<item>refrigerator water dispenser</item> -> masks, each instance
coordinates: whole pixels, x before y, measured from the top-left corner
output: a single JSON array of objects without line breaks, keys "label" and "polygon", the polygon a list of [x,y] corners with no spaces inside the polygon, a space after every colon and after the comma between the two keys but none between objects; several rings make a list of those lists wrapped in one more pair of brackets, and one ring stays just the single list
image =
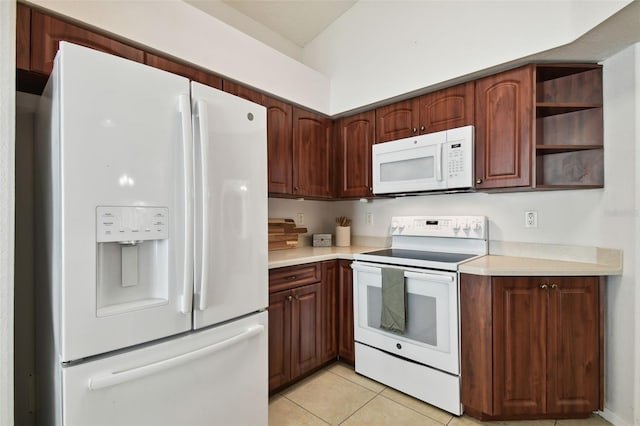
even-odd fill
[{"label": "refrigerator water dispenser", "polygon": [[168,218],[168,207],[129,207],[97,206],[96,212],[97,274],[97,316],[101,317],[160,305],[168,303]]}]

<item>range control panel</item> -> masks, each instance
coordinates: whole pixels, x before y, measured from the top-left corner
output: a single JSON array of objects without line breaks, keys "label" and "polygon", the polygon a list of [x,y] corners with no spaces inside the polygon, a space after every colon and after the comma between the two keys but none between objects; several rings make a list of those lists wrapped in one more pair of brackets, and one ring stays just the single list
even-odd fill
[{"label": "range control panel", "polygon": [[487,239],[487,220],[486,216],[399,216],[392,217],[391,228],[391,235],[440,237],[482,239]]},{"label": "range control panel", "polygon": [[98,206],[96,209],[96,234],[97,242],[120,242],[168,239],[169,213],[169,209],[165,207],[140,207],[118,206]]}]

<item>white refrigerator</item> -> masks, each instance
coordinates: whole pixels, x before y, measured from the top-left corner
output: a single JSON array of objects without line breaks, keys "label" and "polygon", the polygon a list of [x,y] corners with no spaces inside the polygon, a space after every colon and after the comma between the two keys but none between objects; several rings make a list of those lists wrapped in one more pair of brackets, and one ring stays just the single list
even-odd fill
[{"label": "white refrigerator", "polygon": [[40,104],[37,123],[37,300],[37,423],[50,425],[262,425],[267,423],[267,202],[266,113],[264,107],[162,70],[61,41],[52,74]]}]

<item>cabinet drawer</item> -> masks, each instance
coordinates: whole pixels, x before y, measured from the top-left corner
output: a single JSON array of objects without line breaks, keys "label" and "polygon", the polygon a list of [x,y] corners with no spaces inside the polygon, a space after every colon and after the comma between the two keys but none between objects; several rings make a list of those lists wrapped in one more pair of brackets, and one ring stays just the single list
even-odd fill
[{"label": "cabinet drawer", "polygon": [[271,293],[297,287],[303,285],[314,283],[320,281],[321,277],[321,270],[320,263],[311,263],[313,264],[300,265],[288,267],[273,269],[269,271],[269,292]]}]

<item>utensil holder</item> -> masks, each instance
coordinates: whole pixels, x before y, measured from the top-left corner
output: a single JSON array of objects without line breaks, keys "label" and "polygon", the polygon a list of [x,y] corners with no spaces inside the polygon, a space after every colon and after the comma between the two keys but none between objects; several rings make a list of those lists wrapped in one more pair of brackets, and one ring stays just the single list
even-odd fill
[{"label": "utensil holder", "polygon": [[343,247],[350,246],[350,234],[351,226],[336,226],[336,235],[335,244],[339,247]]}]

